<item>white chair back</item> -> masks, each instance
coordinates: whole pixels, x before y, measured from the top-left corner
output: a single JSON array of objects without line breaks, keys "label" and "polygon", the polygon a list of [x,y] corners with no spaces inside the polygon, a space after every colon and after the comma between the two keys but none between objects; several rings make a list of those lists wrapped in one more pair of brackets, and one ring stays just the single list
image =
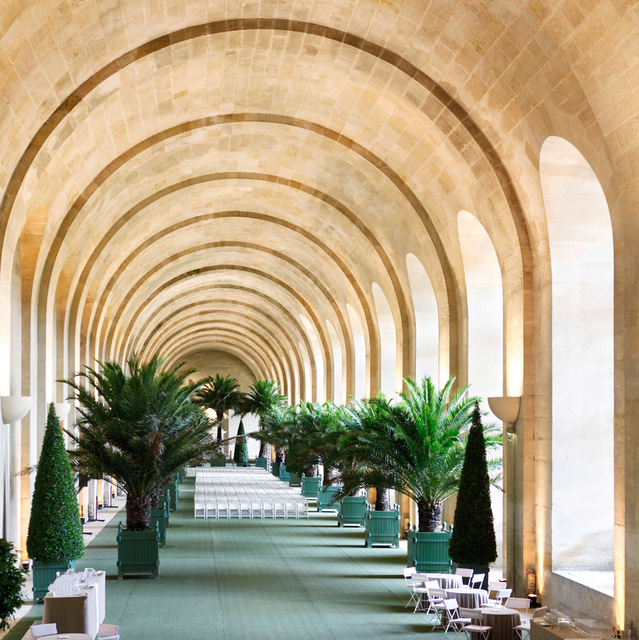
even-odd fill
[{"label": "white chair back", "polygon": [[530,606],[530,598],[510,597],[506,599],[505,606],[509,608],[521,610],[527,610]]},{"label": "white chair back", "polygon": [[57,627],[56,623],[46,623],[44,624],[35,624],[31,626],[31,633],[33,638],[37,638],[49,635],[53,635],[57,634]]},{"label": "white chair back", "polygon": [[540,607],[534,610],[532,616],[535,619],[544,617],[547,611],[548,607],[544,606],[545,607]]}]

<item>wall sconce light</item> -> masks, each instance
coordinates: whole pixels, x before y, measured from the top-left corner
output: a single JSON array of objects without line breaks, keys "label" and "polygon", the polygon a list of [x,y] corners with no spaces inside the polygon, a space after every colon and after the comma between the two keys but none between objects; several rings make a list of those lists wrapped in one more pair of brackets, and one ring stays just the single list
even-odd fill
[{"label": "wall sconce light", "polygon": [[491,397],[487,398],[489,406],[493,414],[500,420],[508,424],[507,432],[514,433],[514,425],[519,416],[521,401],[521,397],[509,396],[504,397]]},{"label": "wall sconce light", "polygon": [[30,396],[0,396],[0,410],[2,421],[6,426],[21,419],[28,413],[31,408],[32,400]]},{"label": "wall sconce light", "polygon": [[54,403],[55,412],[61,422],[63,422],[68,416],[71,408],[71,404],[67,402],[63,403]]}]

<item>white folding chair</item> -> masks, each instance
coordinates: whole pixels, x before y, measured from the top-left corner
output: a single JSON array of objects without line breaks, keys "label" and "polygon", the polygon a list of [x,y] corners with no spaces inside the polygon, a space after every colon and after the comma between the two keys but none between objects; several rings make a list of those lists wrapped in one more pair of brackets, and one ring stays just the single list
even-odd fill
[{"label": "white folding chair", "polygon": [[98,633],[97,637],[102,639],[102,636],[114,636],[118,634],[119,630],[119,626],[117,625],[109,624],[105,623],[101,623],[98,629]]},{"label": "white folding chair", "polygon": [[473,588],[482,588],[483,583],[484,581],[485,575],[484,573],[480,573],[478,574],[474,574],[472,578],[471,579],[470,586]]},{"label": "white folding chair", "polygon": [[99,639],[101,640],[120,640],[120,635],[115,635],[111,636],[104,636]]},{"label": "white folding chair", "polygon": [[[461,617],[471,619],[471,623],[464,625],[462,630],[466,635],[468,640],[474,640],[478,636],[483,640],[488,640],[492,627],[485,625],[484,626],[480,610],[459,608],[459,613]],[[477,634],[474,639],[471,634]]]},{"label": "white folding chair", "polygon": [[197,517],[206,518],[206,504],[203,498],[197,498],[194,503],[194,518],[199,518]]},{"label": "white folding chair", "polygon": [[472,618],[461,617],[459,613],[459,606],[456,599],[451,598],[444,600],[444,606],[447,616],[447,624],[444,631],[447,632],[452,628],[455,632],[455,637],[457,637],[459,633],[463,631],[464,626],[472,623]]},{"label": "white folding chair", "polygon": [[547,611],[547,607],[546,606],[535,609],[530,619],[523,620],[521,624],[514,627],[515,632],[520,640],[525,640],[530,637],[531,620],[536,619],[543,618]]},{"label": "white folding chair", "polygon": [[57,634],[57,627],[56,623],[45,623],[43,624],[35,624],[31,626],[31,633],[33,638],[37,638],[49,635],[53,635]]},{"label": "white folding chair", "polygon": [[309,517],[308,504],[308,500],[303,500],[305,501],[298,502],[298,518],[304,518],[308,519]]},{"label": "white folding chair", "polygon": [[[428,587],[429,597],[429,607],[431,612],[434,612],[439,622],[433,628],[440,628],[444,629],[444,625],[446,612],[446,607],[445,603],[446,597],[445,590],[438,586]],[[433,601],[431,606],[431,600]]]},{"label": "white folding chair", "polygon": [[464,585],[470,585],[474,572],[472,569],[460,568],[456,568],[455,574],[462,577],[462,581]]},{"label": "white folding chair", "polygon": [[499,607],[503,606],[503,601],[510,597],[512,593],[512,589],[503,589],[497,592],[494,599],[489,598],[487,602],[488,606]]},{"label": "white folding chair", "polygon": [[505,602],[505,607],[517,610],[527,616],[528,610],[530,607],[530,598],[508,597]]},{"label": "white folding chair", "polygon": [[264,511],[263,500],[259,498],[251,498],[251,518],[259,517],[260,518],[264,518]]},{"label": "white folding chair", "polygon": [[411,595],[405,607],[411,606],[416,604],[417,599],[414,590],[415,583],[412,577],[416,572],[416,567],[411,567],[409,568],[403,568],[403,575],[406,588],[409,589]]},{"label": "white folding chair", "polygon": [[263,518],[275,518],[275,511],[274,500],[270,499],[263,499]]}]

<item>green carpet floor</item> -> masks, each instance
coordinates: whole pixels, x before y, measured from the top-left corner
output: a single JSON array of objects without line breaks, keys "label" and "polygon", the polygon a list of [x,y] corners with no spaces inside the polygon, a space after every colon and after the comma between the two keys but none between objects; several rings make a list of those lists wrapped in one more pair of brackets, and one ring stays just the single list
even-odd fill
[{"label": "green carpet floor", "polygon": [[[161,550],[160,579],[117,579],[116,558],[117,554],[116,537],[117,523],[125,516],[122,511],[93,541],[76,570],[92,567],[107,570],[107,605],[106,622],[119,624],[122,640],[200,638],[228,640],[375,639],[415,636],[430,631],[425,614],[414,614],[404,607],[409,595],[402,576],[405,559],[404,551],[382,547],[366,549],[363,544],[363,529],[337,527],[335,514],[311,512],[310,520],[206,520],[193,518],[193,480],[181,484],[179,510],[172,514],[167,547]],[[6,640],[19,640],[33,620],[41,618],[43,606],[33,607],[27,616],[6,636]],[[432,640],[441,634],[430,633]]]}]

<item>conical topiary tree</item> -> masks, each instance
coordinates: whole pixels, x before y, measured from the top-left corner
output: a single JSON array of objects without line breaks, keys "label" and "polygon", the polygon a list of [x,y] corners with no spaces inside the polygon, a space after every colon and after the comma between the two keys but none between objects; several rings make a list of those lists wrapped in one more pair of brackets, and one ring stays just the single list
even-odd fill
[{"label": "conical topiary tree", "polygon": [[234,453],[234,461],[238,467],[245,467],[248,462],[248,448],[243,421],[241,419],[238,429]]},{"label": "conical topiary tree", "polygon": [[[476,403],[472,416],[472,425],[468,433],[464,462],[461,473],[454,520],[454,526],[449,547],[449,555],[458,565],[473,566],[480,566],[486,567],[497,559],[497,550],[490,496],[490,487],[489,463],[486,456],[485,436],[478,403]],[[494,467],[497,461],[491,461],[490,466]]]},{"label": "conical topiary tree", "polygon": [[29,557],[42,563],[60,563],[73,561],[84,556],[84,547],[82,527],[72,470],[69,460],[60,424],[52,403],[49,410],[40,458],[38,463],[27,538],[27,550]]}]

